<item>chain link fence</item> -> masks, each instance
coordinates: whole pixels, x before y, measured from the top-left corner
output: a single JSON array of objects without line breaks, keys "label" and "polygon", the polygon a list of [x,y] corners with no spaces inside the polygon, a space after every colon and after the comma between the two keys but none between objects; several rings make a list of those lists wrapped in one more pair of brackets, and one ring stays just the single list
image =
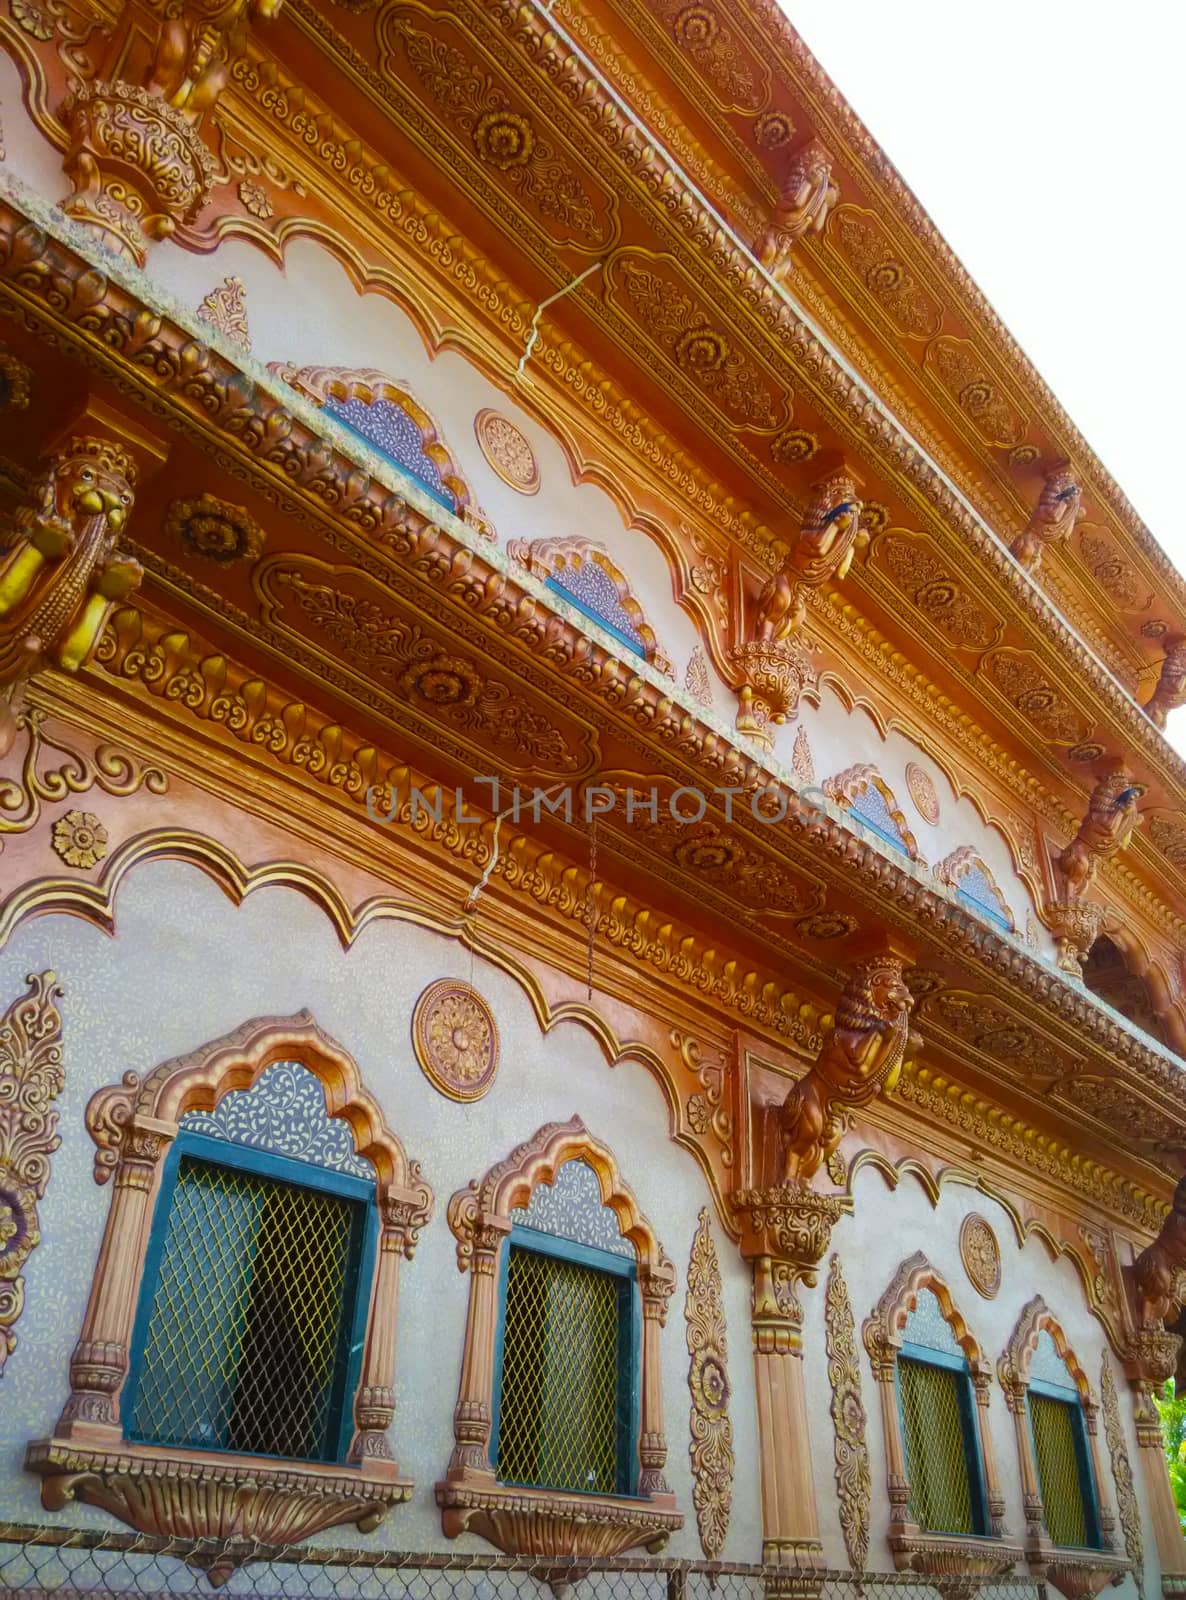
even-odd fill
[{"label": "chain link fence", "polygon": [[576,1600],[765,1600],[772,1595],[800,1595],[815,1600],[1003,1600],[1048,1600],[1044,1585],[1030,1581],[994,1581],[945,1575],[933,1584],[913,1574],[824,1572],[806,1582],[785,1570],[749,1565],[654,1559],[579,1560],[358,1550],[312,1546],[265,1546],[248,1542],[166,1539],[139,1534],[20,1524],[0,1524],[0,1600],[39,1600],[43,1596],[117,1597],[227,1596],[273,1600],[542,1600],[561,1599],[579,1585]]}]

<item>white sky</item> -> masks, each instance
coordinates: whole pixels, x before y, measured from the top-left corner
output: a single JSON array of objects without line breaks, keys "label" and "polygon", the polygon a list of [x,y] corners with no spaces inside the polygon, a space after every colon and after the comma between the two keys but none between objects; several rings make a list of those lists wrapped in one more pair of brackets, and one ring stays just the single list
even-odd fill
[{"label": "white sky", "polygon": [[[798,31],[897,167],[1020,344],[1180,570],[1186,570],[1186,495],[1179,479],[1186,356],[1186,287],[1182,249],[1186,159],[1182,75],[1186,59],[1186,3],[1176,0],[999,0],[779,0]],[[1182,741],[1184,712],[1175,719],[1175,743]]]}]

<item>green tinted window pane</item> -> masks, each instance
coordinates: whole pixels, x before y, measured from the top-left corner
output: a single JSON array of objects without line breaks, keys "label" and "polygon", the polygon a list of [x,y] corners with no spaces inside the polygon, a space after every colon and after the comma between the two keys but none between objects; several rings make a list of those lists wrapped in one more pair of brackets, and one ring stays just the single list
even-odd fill
[{"label": "green tinted window pane", "polygon": [[335,1406],[344,1386],[353,1293],[350,1285],[357,1202],[185,1157],[181,1162],[170,1208],[157,1285],[148,1322],[129,1433],[132,1437],[161,1443],[308,1459],[333,1459]]},{"label": "green tinted window pane", "polygon": [[905,1443],[907,1474],[911,1491],[910,1514],[923,1530],[972,1534],[975,1530],[960,1394],[961,1375],[955,1371],[903,1357],[898,1360],[898,1385]]},{"label": "green tinted window pane", "polygon": [[497,1471],[503,1481],[558,1489],[613,1493],[619,1489],[618,1442],[620,1303],[619,1281],[614,1275],[558,1258],[512,1247],[508,1264],[500,1393]]},{"label": "green tinted window pane", "polygon": [[1088,1526],[1084,1492],[1075,1437],[1076,1405],[1031,1392],[1027,1398],[1038,1470],[1039,1486],[1047,1529],[1054,1544],[1081,1547],[1088,1545]]}]

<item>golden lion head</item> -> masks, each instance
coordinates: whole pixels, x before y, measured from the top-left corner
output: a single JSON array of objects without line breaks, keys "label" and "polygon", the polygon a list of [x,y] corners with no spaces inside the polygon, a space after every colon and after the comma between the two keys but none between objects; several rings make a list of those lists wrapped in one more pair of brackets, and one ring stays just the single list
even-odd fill
[{"label": "golden lion head", "polygon": [[860,1030],[891,1025],[913,1009],[914,1001],[903,979],[901,959],[890,956],[871,958],[856,965],[838,1003],[835,1022],[838,1028]]},{"label": "golden lion head", "polygon": [[57,450],[50,459],[50,479],[54,512],[65,521],[72,522],[80,517],[107,516],[107,530],[115,535],[123,528],[133,504],[136,467],[130,455],[112,441],[88,436],[76,436]]}]

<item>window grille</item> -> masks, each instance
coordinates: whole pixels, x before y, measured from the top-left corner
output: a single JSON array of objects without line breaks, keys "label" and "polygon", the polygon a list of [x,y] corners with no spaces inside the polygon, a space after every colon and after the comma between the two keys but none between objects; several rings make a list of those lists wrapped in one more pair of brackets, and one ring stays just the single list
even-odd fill
[{"label": "window grille", "polygon": [[1032,1381],[1027,1400],[1045,1522],[1052,1541],[1059,1546],[1098,1547],[1099,1538],[1090,1483],[1081,1410],[1077,1400],[1066,1400],[1036,1391]]},{"label": "window grille", "polygon": [[129,1437],[161,1444],[316,1460],[337,1460],[349,1439],[348,1371],[358,1312],[360,1264],[368,1210],[360,1181],[324,1174],[326,1188],[288,1180],[296,1165],[242,1151],[244,1167],[202,1159],[193,1150],[213,1141],[195,1139],[181,1144],[158,1203],[158,1215],[167,1217],[147,1266],[134,1347],[140,1352],[129,1395]]},{"label": "window grille", "polygon": [[969,1451],[977,1448],[969,1430],[973,1420],[967,1415],[966,1375],[932,1361],[898,1357],[898,1388],[910,1492],[910,1516],[924,1531],[972,1534],[983,1530],[969,1466]]}]

